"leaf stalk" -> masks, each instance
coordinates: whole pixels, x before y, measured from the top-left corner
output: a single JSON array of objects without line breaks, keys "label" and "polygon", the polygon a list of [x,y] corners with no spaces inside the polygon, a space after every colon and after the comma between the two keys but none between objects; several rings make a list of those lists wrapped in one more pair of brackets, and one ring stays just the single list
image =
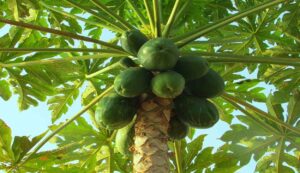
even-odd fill
[{"label": "leaf stalk", "polygon": [[263,118],[267,119],[277,124],[285,127],[291,131],[292,131],[300,135],[300,129],[294,127],[276,118],[275,118],[267,113],[257,108],[246,102],[245,101],[231,95],[226,93],[223,93],[221,97],[227,100],[230,100],[244,106],[244,107],[249,109],[255,112]]},{"label": "leaf stalk", "polygon": [[174,141],[175,157],[176,161],[177,173],[182,173],[182,167],[180,153],[181,153],[180,151],[181,145],[180,147],[181,142],[179,141]]},{"label": "leaf stalk", "polygon": [[260,56],[240,55],[225,53],[213,53],[205,52],[191,51],[189,52],[182,52],[182,55],[187,55],[204,56],[205,58],[208,62],[217,63],[255,63],[274,64],[283,65],[300,66],[300,58],[295,58],[285,57],[287,58],[279,57],[272,57]]},{"label": "leaf stalk", "polygon": [[27,28],[44,32],[50,33],[67,37],[79,40],[90,42],[102,45],[102,46],[109,47],[109,48],[123,52],[125,51],[120,47],[103,41],[87,37],[79,35],[69,32],[53,29],[31,24],[15,21],[10,20],[6,19],[0,18],[0,22],[8,24],[13,25],[20,27]]},{"label": "leaf stalk", "polygon": [[134,3],[130,0],[126,0],[129,5],[134,11],[137,15],[137,16],[143,25],[146,26],[147,25],[147,21],[143,14],[142,13]]},{"label": "leaf stalk", "polygon": [[118,51],[114,50],[104,49],[84,48],[0,48],[0,52],[35,52],[95,52],[102,53],[123,54],[127,56],[130,56],[130,54],[126,54],[123,52]]},{"label": "leaf stalk", "polygon": [[154,30],[154,18],[149,2],[149,0],[144,0],[144,3],[146,10],[150,25],[150,26],[152,33],[156,32]]},{"label": "leaf stalk", "polygon": [[103,4],[100,1],[96,0],[92,0],[90,1],[100,9],[106,13],[111,17],[120,22],[125,28],[129,30],[133,29],[135,28],[131,25],[121,17],[109,9]]},{"label": "leaf stalk", "polygon": [[66,1],[71,5],[74,7],[78,8],[93,15],[95,17],[102,21],[106,22],[122,30],[122,31],[126,31],[127,30],[126,27],[125,27],[119,23],[115,22],[112,20],[103,15],[101,15],[97,13],[92,10],[85,7],[80,4],[78,4],[74,2],[69,0],[64,0]]},{"label": "leaf stalk", "polygon": [[[86,60],[91,59],[95,59],[104,58],[110,56],[112,56],[112,54],[100,54],[98,55],[90,55],[74,57],[65,58],[55,59],[47,59],[31,61],[27,61],[16,63],[11,63],[3,64],[5,63],[0,63],[0,67],[5,68],[22,67],[30,66],[35,65],[44,65],[51,64],[62,63],[70,61]],[[122,57],[125,55],[119,54],[115,54],[114,57]]]},{"label": "leaf stalk", "polygon": [[155,28],[154,28],[156,38],[157,37],[161,37],[162,33],[161,32],[161,20],[160,15],[161,11],[160,6],[160,0],[153,0],[153,10],[154,16]]},{"label": "leaf stalk", "polygon": [[164,37],[168,37],[172,26],[175,20],[175,17],[177,12],[179,8],[179,6],[180,0],[176,0],[170,15],[163,31],[162,36]]},{"label": "leaf stalk", "polygon": [[66,17],[67,17],[80,20],[88,24],[100,27],[101,28],[105,28],[114,32],[121,33],[123,32],[123,30],[117,27],[113,27],[99,22],[95,22],[90,20],[88,20],[84,18],[68,13],[56,8],[54,8],[48,5],[41,1],[39,1],[40,4],[46,8],[58,13],[59,13],[65,16]]},{"label": "leaf stalk", "polygon": [[121,63],[117,62],[100,70],[91,74],[86,75],[86,79],[89,79],[97,76],[103,73],[113,69],[121,65],[119,64]]}]

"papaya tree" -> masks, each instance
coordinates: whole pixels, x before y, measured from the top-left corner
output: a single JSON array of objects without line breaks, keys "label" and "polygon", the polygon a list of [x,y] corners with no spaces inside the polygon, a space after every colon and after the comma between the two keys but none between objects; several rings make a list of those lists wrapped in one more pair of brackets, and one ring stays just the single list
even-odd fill
[{"label": "papaya tree", "polygon": [[[17,105],[21,112],[40,105],[43,102],[47,103],[52,124],[49,129],[34,137],[12,135],[12,129],[0,118],[0,170],[7,172],[88,172],[115,172],[158,173],[175,172],[179,173],[202,172],[236,172],[251,162],[255,162],[255,171],[285,173],[300,172],[300,1],[294,0],[135,0],[0,0],[0,95],[2,100],[9,101],[14,96],[18,97]],[[218,140],[221,144],[207,143],[208,130],[217,126],[224,127]],[[64,118],[77,98],[81,100],[82,110],[63,122],[57,120]],[[43,147],[49,142],[53,142],[55,149]],[[90,118],[82,118],[85,113]]]}]

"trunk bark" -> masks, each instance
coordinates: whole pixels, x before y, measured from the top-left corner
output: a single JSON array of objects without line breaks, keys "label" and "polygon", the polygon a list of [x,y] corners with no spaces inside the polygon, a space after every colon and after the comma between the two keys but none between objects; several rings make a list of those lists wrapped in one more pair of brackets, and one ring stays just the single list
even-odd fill
[{"label": "trunk bark", "polygon": [[168,129],[172,106],[172,99],[165,99],[156,97],[156,98],[147,99],[141,103],[140,109],[138,111],[137,118],[135,126],[135,130],[133,163],[133,167],[134,173],[169,173],[169,162],[167,140],[168,142],[167,131]]}]

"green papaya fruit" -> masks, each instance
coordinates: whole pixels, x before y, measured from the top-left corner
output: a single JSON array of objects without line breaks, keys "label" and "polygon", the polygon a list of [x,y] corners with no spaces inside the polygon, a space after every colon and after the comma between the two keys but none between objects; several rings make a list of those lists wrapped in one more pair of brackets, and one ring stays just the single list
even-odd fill
[{"label": "green papaya fruit", "polygon": [[117,151],[124,155],[129,155],[130,153],[128,148],[134,144],[133,136],[134,138],[134,128],[135,118],[131,123],[124,127],[118,130],[116,135],[115,142],[115,146]]},{"label": "green papaya fruit", "polygon": [[137,65],[131,58],[125,57],[126,58],[122,58],[120,61],[120,65],[125,68],[136,67]]},{"label": "green papaya fruit", "polygon": [[152,72],[149,71],[141,67],[132,67],[123,71],[118,75],[117,76],[114,81],[114,88],[117,93],[122,96],[127,97],[136,97],[149,90],[150,86],[150,83],[153,76]]},{"label": "green papaya fruit", "polygon": [[125,126],[131,122],[133,118],[137,111],[138,103],[138,98],[128,98],[120,96],[116,93],[115,92],[111,92],[103,97],[98,103],[96,107],[95,116],[96,122],[101,126],[108,129],[112,130],[119,129]]},{"label": "green papaya fruit", "polygon": [[217,108],[212,103],[207,100],[203,98],[199,98],[194,96],[182,95],[181,95],[174,100],[175,107],[175,111],[178,116],[177,117],[184,123],[192,127],[199,128],[207,128],[211,127],[218,122],[219,118],[219,114]]},{"label": "green papaya fruit", "polygon": [[125,50],[133,54],[133,55],[137,55],[138,52],[140,48],[148,39],[143,33],[138,30],[131,30],[123,33],[120,40],[121,42],[121,47]]},{"label": "green papaya fruit", "polygon": [[196,56],[183,56],[179,58],[173,70],[179,73],[184,77],[186,81],[195,79],[199,78],[203,76],[208,72],[209,68],[208,63],[204,58]]},{"label": "green papaya fruit", "polygon": [[214,70],[210,69],[204,76],[198,79],[192,80],[187,82],[187,86],[189,91],[194,95],[200,97],[206,98],[210,98],[215,97],[221,94],[224,90],[225,86],[223,78],[216,72]]},{"label": "green papaya fruit", "polygon": [[180,140],[181,139],[185,138],[187,136],[189,129],[189,127],[178,119],[177,115],[175,115],[171,117],[168,130],[168,136],[172,139]]},{"label": "green papaya fruit", "polygon": [[153,93],[157,96],[163,98],[174,98],[181,94],[183,92],[185,85],[185,80],[183,77],[183,76],[176,72],[172,71],[166,71],[168,72],[163,72],[158,74],[154,77],[153,78],[151,82],[151,88]]},{"label": "green papaya fruit", "polygon": [[156,38],[148,41],[141,47],[138,53],[138,59],[140,64],[144,67],[149,70],[155,70],[159,71],[172,69],[176,64],[177,61],[179,57],[179,51],[177,47],[173,42],[168,39],[164,38]]}]

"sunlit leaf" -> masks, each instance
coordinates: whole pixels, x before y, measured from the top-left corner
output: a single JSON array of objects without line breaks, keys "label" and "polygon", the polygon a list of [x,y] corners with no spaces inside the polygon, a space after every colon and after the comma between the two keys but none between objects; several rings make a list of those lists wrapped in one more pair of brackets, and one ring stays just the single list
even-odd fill
[{"label": "sunlit leaf", "polygon": [[12,136],[10,127],[7,126],[4,121],[0,119],[0,151],[1,155],[0,156],[0,160],[3,162],[7,161],[14,160],[13,151],[11,150]]}]

